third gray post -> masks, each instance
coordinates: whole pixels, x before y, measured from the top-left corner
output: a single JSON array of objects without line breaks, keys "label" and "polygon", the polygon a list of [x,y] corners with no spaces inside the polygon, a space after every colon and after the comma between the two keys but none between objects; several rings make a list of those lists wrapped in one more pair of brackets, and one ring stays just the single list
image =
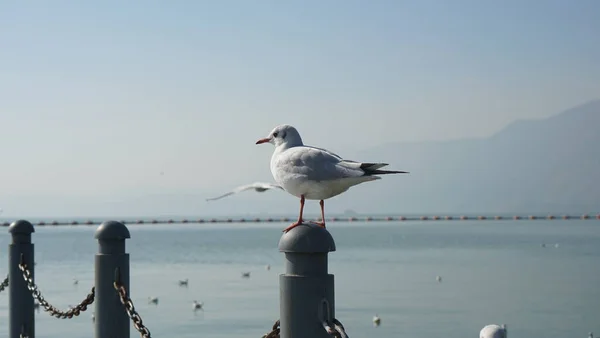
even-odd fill
[{"label": "third gray post", "polygon": [[280,338],[329,338],[330,336],[323,327],[323,321],[331,322],[335,317],[334,284],[334,276],[328,273],[328,253],[335,250],[335,244],[331,235],[326,229],[313,225],[301,225],[294,228],[282,236],[279,243],[279,250],[285,253],[285,273],[280,276]]}]

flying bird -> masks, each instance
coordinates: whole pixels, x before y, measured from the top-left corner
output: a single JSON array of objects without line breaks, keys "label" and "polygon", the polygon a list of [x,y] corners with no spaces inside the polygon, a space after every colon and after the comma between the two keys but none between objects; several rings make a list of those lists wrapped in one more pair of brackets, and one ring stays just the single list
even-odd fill
[{"label": "flying bird", "polygon": [[291,125],[283,124],[274,128],[266,138],[259,139],[256,144],[270,143],[275,146],[270,165],[271,172],[275,180],[284,190],[300,199],[300,211],[298,220],[283,230],[286,232],[303,223],[303,212],[305,199],[320,201],[322,222],[316,222],[325,229],[324,200],[338,195],[346,191],[351,187],[366,182],[382,178],[375,175],[409,173],[404,171],[381,170],[381,168],[389,165],[385,163],[367,163],[345,160],[339,156],[325,149],[305,145],[298,131]]},{"label": "flying bird", "polygon": [[257,192],[263,192],[272,189],[278,189],[285,190],[281,186],[276,184],[264,182],[253,182],[255,183],[240,186],[229,192],[217,197],[205,199],[208,201],[216,200],[244,191],[253,189]]}]

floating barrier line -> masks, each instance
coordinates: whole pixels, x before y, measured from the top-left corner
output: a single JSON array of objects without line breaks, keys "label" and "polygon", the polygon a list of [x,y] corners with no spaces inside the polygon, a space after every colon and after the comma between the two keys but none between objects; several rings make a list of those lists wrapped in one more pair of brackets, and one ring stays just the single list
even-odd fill
[{"label": "floating barrier line", "polygon": [[[371,222],[394,221],[442,221],[459,220],[463,221],[468,220],[488,221],[511,220],[600,220],[600,213],[592,217],[588,214],[578,215],[524,215],[504,216],[474,215],[446,216],[432,215],[414,216],[360,217],[332,217],[325,220],[328,222]],[[122,219],[120,222],[127,225],[157,224],[218,223],[267,223],[290,222],[295,218],[282,218],[207,218],[189,219],[185,218],[181,219],[143,219],[126,221]],[[40,221],[31,223],[38,226],[59,226],[98,225],[105,220],[69,221]],[[10,222],[4,221],[0,225],[6,227],[10,225]]]}]

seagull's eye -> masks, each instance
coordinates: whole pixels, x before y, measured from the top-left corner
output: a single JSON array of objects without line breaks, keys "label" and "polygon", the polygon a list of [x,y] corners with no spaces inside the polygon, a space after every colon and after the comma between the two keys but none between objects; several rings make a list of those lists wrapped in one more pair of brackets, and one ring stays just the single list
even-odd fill
[{"label": "seagull's eye", "polygon": [[277,137],[278,135],[278,134],[276,131],[274,134],[273,132],[273,137]]}]

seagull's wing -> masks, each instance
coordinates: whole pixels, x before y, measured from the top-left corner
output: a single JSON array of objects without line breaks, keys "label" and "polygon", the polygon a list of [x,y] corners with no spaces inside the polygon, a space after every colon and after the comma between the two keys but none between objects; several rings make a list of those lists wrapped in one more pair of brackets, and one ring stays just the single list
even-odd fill
[{"label": "seagull's wing", "polygon": [[231,191],[217,197],[207,199],[207,201],[217,200],[231,195],[237,193],[252,189],[259,188],[271,189],[278,188],[283,190],[284,189],[280,186],[276,184],[263,182],[255,182],[250,184],[244,185],[237,187]]},{"label": "seagull's wing", "polygon": [[348,160],[345,160],[339,156],[325,149],[308,146],[291,147],[279,155],[278,162],[278,166],[285,168],[285,171],[292,175],[304,175],[308,180],[323,181],[337,180],[351,178],[355,181],[362,181],[378,179],[373,175],[397,173],[407,173],[402,171],[394,171],[380,170],[378,169],[389,165],[385,163],[366,163]]},{"label": "seagull's wing", "polygon": [[232,191],[230,192],[229,192],[219,196],[211,198],[207,198],[206,201],[218,200],[219,199],[223,198],[227,196],[229,196],[235,193],[236,192]]},{"label": "seagull's wing", "polygon": [[345,163],[342,158],[324,149],[307,146],[299,146],[290,148],[279,154],[276,165],[289,175],[298,175],[305,176],[307,180],[322,181],[328,181],[351,177],[361,177],[364,173],[357,165],[356,169],[351,162]]},{"label": "seagull's wing", "polygon": [[259,188],[267,189],[271,189],[278,188],[283,189],[282,187],[276,184],[267,182],[255,182],[250,184],[244,185],[238,187],[233,190],[236,193],[241,192],[247,190]]},{"label": "seagull's wing", "polygon": [[257,182],[253,184],[254,186],[254,188],[259,187],[267,189],[279,189],[284,190],[282,186],[279,185],[274,183],[261,182]]}]

